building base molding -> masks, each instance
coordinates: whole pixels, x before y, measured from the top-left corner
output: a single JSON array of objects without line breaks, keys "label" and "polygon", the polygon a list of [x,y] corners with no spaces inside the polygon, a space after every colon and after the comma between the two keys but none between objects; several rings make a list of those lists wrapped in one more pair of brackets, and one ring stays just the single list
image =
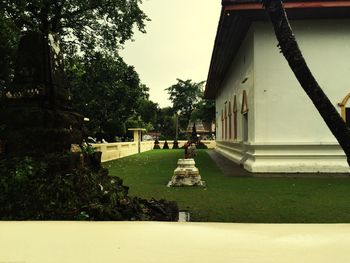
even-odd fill
[{"label": "building base molding", "polygon": [[337,143],[257,143],[235,142],[217,142],[217,151],[226,157],[238,164],[243,165],[246,170],[255,173],[349,173],[350,171],[344,152]]}]

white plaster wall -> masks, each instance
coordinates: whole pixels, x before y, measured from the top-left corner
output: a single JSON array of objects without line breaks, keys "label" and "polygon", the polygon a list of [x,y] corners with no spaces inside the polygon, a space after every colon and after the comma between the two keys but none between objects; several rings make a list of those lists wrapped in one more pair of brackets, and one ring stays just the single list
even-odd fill
[{"label": "white plaster wall", "polygon": [[[349,168],[342,150],[312,103],[300,86],[282,54],[277,47],[277,41],[270,22],[254,22],[251,27],[223,82],[221,90],[218,94],[216,101],[217,113],[217,137],[218,141],[217,150],[229,158],[244,165],[245,169],[255,173],[286,172],[308,172],[312,173],[321,172],[349,172]],[[328,97],[336,108],[340,112],[338,105],[350,91],[350,29],[350,20],[316,20],[292,21],[292,26],[298,42],[305,58],[311,70]],[[238,139],[234,141],[226,141],[222,139],[221,111],[226,101],[232,100],[235,94],[237,95],[238,121]],[[247,142],[242,142],[242,116],[240,112],[242,104],[242,93],[244,89],[247,93],[249,112],[249,137]],[[247,75],[248,80],[245,84],[240,83]]]},{"label": "white plaster wall", "polygon": [[[336,141],[310,100],[300,86],[284,58],[277,47],[277,41],[270,22],[256,22],[252,25],[254,33],[254,67],[255,89],[255,106],[256,126],[255,143],[288,143],[292,142],[301,143],[305,142],[312,143],[331,143]],[[291,25],[303,54],[313,74],[335,107],[340,111],[337,105],[350,90],[350,20],[307,20],[303,21],[292,21]]]},{"label": "white plaster wall", "polygon": [[[242,115],[241,113],[243,90],[246,90],[249,111],[248,114],[248,124],[249,128],[248,141],[254,141],[254,95],[253,91],[254,83],[254,73],[253,69],[254,51],[254,44],[253,46],[254,39],[253,30],[249,30],[243,42],[239,51],[236,55],[228,71],[216,98],[216,141],[225,141],[222,137],[222,128],[221,113],[226,101],[228,110],[229,101],[231,101],[232,111],[234,104],[234,95],[236,95],[237,105],[237,141],[242,141]],[[227,139],[226,141],[233,141],[233,114],[232,117],[232,140]],[[227,129],[229,132],[229,122],[227,118]],[[245,78],[248,78],[246,82],[242,83]]]},{"label": "white plaster wall", "polygon": [[108,143],[96,144],[92,144],[92,147],[96,149],[97,151],[101,151],[102,153],[101,161],[104,162],[124,157],[138,153],[138,146],[137,142],[120,142],[118,143]]}]

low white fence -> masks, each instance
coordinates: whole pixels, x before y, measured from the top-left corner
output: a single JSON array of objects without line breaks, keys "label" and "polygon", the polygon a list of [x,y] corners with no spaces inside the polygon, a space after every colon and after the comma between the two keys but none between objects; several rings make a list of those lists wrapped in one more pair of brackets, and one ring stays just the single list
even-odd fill
[{"label": "low white fence", "polygon": [[[95,149],[102,152],[102,156],[101,161],[104,162],[116,159],[135,154],[139,153],[139,146],[137,142],[119,142],[117,143],[113,143],[91,144]],[[148,151],[153,149],[154,145],[154,141],[144,141],[140,143],[140,152]],[[216,141],[202,141],[210,150],[216,147]],[[180,148],[188,141],[184,140],[180,140],[182,141],[178,141]],[[170,149],[173,147],[173,141],[167,141]],[[165,141],[159,141],[160,148],[163,148]]]},{"label": "low white fence", "polygon": [[[119,142],[117,143],[112,143],[92,144],[92,145],[97,151],[101,151],[102,153],[102,162],[103,162],[120,158],[131,155],[136,154],[139,152],[139,147],[137,142]],[[154,143],[153,141],[146,141],[140,143],[140,152],[148,151],[149,150],[153,149]]]}]

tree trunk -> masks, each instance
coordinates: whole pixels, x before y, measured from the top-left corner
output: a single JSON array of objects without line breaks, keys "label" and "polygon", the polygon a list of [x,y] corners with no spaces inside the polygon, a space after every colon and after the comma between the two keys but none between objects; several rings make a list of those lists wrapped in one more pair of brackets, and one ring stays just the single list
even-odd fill
[{"label": "tree trunk", "polygon": [[337,140],[347,156],[347,161],[350,167],[350,131],[344,121],[317,82],[307,65],[304,59],[294,36],[281,0],[262,0],[264,7],[268,14],[273,25],[276,36],[279,43],[278,45],[280,49],[299,82],[302,87],[312,101],[315,106],[330,130]]}]

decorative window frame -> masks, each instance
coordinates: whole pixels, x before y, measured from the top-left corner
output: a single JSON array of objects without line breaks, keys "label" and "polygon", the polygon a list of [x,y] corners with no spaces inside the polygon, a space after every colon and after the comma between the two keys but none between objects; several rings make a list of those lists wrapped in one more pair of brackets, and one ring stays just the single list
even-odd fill
[{"label": "decorative window frame", "polygon": [[222,108],[221,115],[221,140],[225,139],[224,138],[224,111]]},{"label": "decorative window frame", "polygon": [[236,95],[234,95],[233,109],[233,113],[237,113],[238,109],[237,111],[237,104]]},{"label": "decorative window frame", "polygon": [[224,115],[225,113],[224,118],[224,122],[225,128],[224,133],[225,139],[226,141],[228,136],[227,135],[227,101],[225,102],[224,111]]},{"label": "decorative window frame", "polygon": [[228,107],[228,111],[229,125],[228,123],[229,127],[229,140],[233,139],[232,138],[232,110],[231,101],[229,101]]},{"label": "decorative window frame", "polygon": [[338,105],[340,107],[341,111],[341,116],[346,123],[346,105],[350,98],[350,93],[348,93]]},{"label": "decorative window frame", "polygon": [[234,140],[237,140],[237,122],[238,124],[237,117],[237,111],[238,113],[237,106],[237,102],[236,95],[234,95],[233,106],[233,114],[234,118],[233,123],[234,126],[233,137]]},{"label": "decorative window frame", "polygon": [[246,114],[249,110],[248,106],[247,97],[246,90],[243,90],[242,99],[241,115],[242,114]]}]

